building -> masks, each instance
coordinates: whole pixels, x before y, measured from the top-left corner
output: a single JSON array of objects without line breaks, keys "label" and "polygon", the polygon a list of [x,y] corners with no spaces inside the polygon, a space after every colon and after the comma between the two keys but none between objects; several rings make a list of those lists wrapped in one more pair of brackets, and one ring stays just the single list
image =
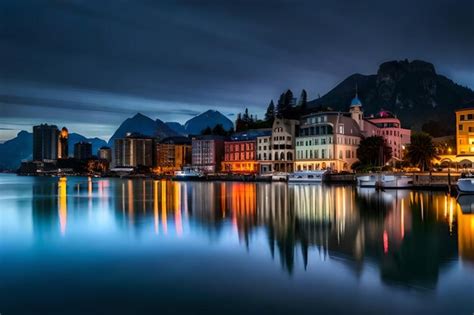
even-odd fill
[{"label": "building", "polygon": [[296,141],[296,159],[295,166],[297,170],[314,170],[330,168],[337,171],[350,170],[353,163],[357,161],[357,149],[362,137],[381,136],[392,149],[392,156],[394,160],[402,160],[406,145],[410,143],[411,130],[402,128],[399,118],[384,109],[374,116],[364,117],[361,102],[356,94],[351,103],[349,112],[321,112],[302,117],[300,131]]},{"label": "building", "polygon": [[359,126],[349,113],[331,112],[322,112],[309,115],[302,118],[300,126],[299,135],[296,139],[296,155],[295,170],[316,170],[329,168],[335,170],[349,170],[351,165],[357,160],[356,153],[361,137],[361,131]]},{"label": "building", "polygon": [[41,124],[33,127],[33,161],[56,160],[58,157],[58,146],[59,132],[57,126],[45,124]]},{"label": "building", "polygon": [[367,121],[375,125],[379,129],[378,134],[384,138],[388,146],[390,146],[392,150],[392,157],[396,160],[402,160],[403,158],[406,147],[410,142],[411,130],[402,128],[400,121],[395,115],[390,112],[385,110],[381,110],[380,112],[373,117],[366,118]]},{"label": "building", "polygon": [[272,165],[272,170],[276,172],[293,172],[294,167],[295,151],[296,142],[295,137],[299,123],[299,121],[290,119],[276,118],[274,121],[272,128],[272,151],[271,153],[273,158]]},{"label": "building", "polygon": [[118,167],[153,167],[154,145],[154,138],[149,137],[138,134],[129,134],[124,138],[115,139],[114,148],[114,165]]},{"label": "building", "polygon": [[256,140],[257,144],[257,157],[259,169],[259,174],[264,174],[272,172],[273,161],[272,156],[272,134],[271,129],[267,134],[258,136]]},{"label": "building", "polygon": [[435,145],[437,146],[438,158],[433,161],[434,164],[439,166],[444,169],[449,167],[458,169],[472,169],[474,165],[474,101],[462,105],[466,108],[459,109],[455,112],[456,118],[456,134],[454,144],[450,139],[446,137],[443,139],[434,139]]},{"label": "building", "polygon": [[98,151],[97,155],[99,159],[108,161],[110,163],[112,160],[112,151],[110,147],[104,146],[98,150]]},{"label": "building", "polygon": [[74,144],[74,158],[80,160],[86,160],[91,158],[92,156],[92,144],[88,142],[79,142]]},{"label": "building", "polygon": [[192,148],[191,140],[186,137],[181,137],[169,137],[164,139],[155,145],[155,171],[161,173],[173,173],[176,171],[182,170],[184,166],[191,164]]},{"label": "building", "polygon": [[66,159],[69,157],[68,154],[68,138],[69,134],[68,133],[68,129],[65,127],[64,126],[61,130],[60,134],[59,132],[58,147],[58,159]]},{"label": "building", "polygon": [[457,148],[456,153],[458,155],[474,155],[474,108],[464,108],[456,111],[456,144]]},{"label": "building", "polygon": [[220,171],[222,161],[224,153],[224,139],[222,136],[208,135],[196,137],[192,139],[192,167],[203,172],[208,173],[214,173]]},{"label": "building", "polygon": [[271,137],[271,129],[261,129],[259,130],[250,130],[233,134],[229,140],[224,142],[224,152],[225,150],[224,160],[222,163],[222,170],[229,173],[252,174],[256,174],[260,172],[257,151],[257,141],[258,137]]}]

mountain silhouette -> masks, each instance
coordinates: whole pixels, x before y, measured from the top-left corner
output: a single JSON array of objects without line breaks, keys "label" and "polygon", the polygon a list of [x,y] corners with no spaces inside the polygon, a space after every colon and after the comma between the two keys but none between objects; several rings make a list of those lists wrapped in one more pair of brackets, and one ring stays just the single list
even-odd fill
[{"label": "mountain silhouette", "polygon": [[376,74],[371,75],[355,74],[348,77],[323,96],[307,103],[309,107],[327,106],[337,110],[346,111],[357,90],[358,96],[362,102],[365,115],[375,114],[382,109],[391,111],[400,119],[404,127],[417,129],[421,129],[422,125],[429,121],[434,121],[444,128],[443,133],[448,134],[455,134],[455,110],[461,108],[474,99],[474,91],[456,83],[444,76],[437,73],[433,64],[420,60],[389,61],[381,64]]}]

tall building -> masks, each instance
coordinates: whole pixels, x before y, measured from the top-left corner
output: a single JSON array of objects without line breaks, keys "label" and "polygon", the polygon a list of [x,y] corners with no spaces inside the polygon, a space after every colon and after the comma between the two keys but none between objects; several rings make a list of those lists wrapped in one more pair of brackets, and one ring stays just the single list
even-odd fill
[{"label": "tall building", "polygon": [[58,157],[58,146],[59,132],[57,126],[45,124],[41,124],[33,127],[33,161],[56,160]]},{"label": "tall building", "polygon": [[74,144],[74,158],[76,159],[83,160],[90,159],[92,156],[92,144],[88,142],[79,142]]},{"label": "tall building", "polygon": [[98,151],[97,155],[99,159],[108,161],[110,163],[112,160],[112,151],[110,147],[104,146],[98,150]]},{"label": "tall building", "polygon": [[114,165],[124,167],[140,167],[138,166],[153,167],[154,138],[149,137],[138,134],[129,134],[124,138],[116,139],[114,145]]},{"label": "tall building", "polygon": [[259,174],[263,174],[272,172],[272,164],[273,166],[272,159],[272,134],[271,129],[268,134],[258,136],[256,140],[257,144],[257,158],[259,166]]},{"label": "tall building", "polygon": [[224,160],[222,163],[222,170],[226,172],[246,174],[256,174],[260,172],[259,166],[259,162],[257,158],[257,138],[264,136],[271,137],[271,130],[260,129],[258,130],[250,130],[232,135],[229,140],[224,142],[224,152],[225,150]]},{"label": "tall building", "polygon": [[162,140],[155,145],[155,170],[159,172],[166,173],[172,173],[175,171],[182,170],[184,166],[191,164],[192,147],[190,138],[184,137],[169,137]]},{"label": "tall building", "polygon": [[272,143],[273,171],[280,172],[291,172],[293,171],[295,156],[295,136],[297,133],[297,128],[300,121],[288,119],[276,118],[272,127]]},{"label": "tall building", "polygon": [[203,172],[208,173],[212,173],[220,171],[222,159],[224,154],[224,139],[222,136],[208,135],[200,136],[192,139],[192,167]]},{"label": "tall building", "polygon": [[58,158],[61,159],[67,159],[68,157],[68,129],[65,127],[63,127],[60,132],[59,134],[58,145]]}]

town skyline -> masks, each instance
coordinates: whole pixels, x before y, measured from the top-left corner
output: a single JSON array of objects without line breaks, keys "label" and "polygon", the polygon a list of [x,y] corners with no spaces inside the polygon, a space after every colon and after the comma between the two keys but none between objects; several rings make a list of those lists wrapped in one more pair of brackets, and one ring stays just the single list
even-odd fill
[{"label": "town skyline", "polygon": [[[466,39],[472,38],[472,2],[460,1],[454,6],[445,1],[399,2],[390,4],[368,1],[364,5],[340,2],[324,3],[303,1],[296,3],[281,1],[271,5],[264,1],[256,3],[245,2],[222,3],[210,1],[200,7],[187,2],[173,3],[156,3],[136,2],[132,9],[127,9],[127,3],[107,1],[101,5],[75,1],[50,2],[43,4],[31,1],[1,3],[8,28],[1,40],[0,60],[3,75],[0,79],[0,107],[2,111],[0,141],[13,137],[18,131],[46,120],[58,124],[62,123],[82,134],[107,138],[116,124],[136,111],[167,121],[184,121],[192,115],[211,109],[218,109],[226,115],[237,113],[247,106],[254,113],[263,113],[269,101],[288,87],[297,93],[304,87],[312,99],[327,92],[346,77],[354,73],[373,74],[382,62],[408,58],[426,60],[436,65],[438,71],[462,85],[473,88],[472,42]],[[25,20],[33,27],[24,28]]]}]

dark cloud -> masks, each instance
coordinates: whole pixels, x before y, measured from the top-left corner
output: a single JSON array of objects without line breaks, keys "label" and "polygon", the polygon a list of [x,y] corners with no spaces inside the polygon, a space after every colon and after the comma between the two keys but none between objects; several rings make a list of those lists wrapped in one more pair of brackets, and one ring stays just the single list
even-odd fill
[{"label": "dark cloud", "polygon": [[[184,121],[187,116],[208,108],[217,108],[229,114],[246,105],[261,114],[271,98],[276,98],[283,89],[307,89],[311,98],[324,93],[353,72],[374,73],[379,63],[393,59],[423,59],[434,63],[438,71],[465,85],[474,87],[474,40],[474,2],[470,1],[270,1],[195,1],[126,1],[120,0],[86,1],[77,0],[27,1],[8,0],[0,2],[0,83],[7,83],[8,87],[2,89],[2,111],[7,105],[10,119],[33,118],[24,116],[24,106],[32,106],[44,116],[50,115],[55,120],[66,119],[68,112],[85,121],[103,121],[110,115],[110,126],[136,111],[142,111],[154,117]],[[32,97],[20,89],[36,84],[51,88],[50,94]],[[118,105],[103,104],[104,98],[94,96],[97,91],[104,93]],[[137,102],[133,105],[127,103],[135,98]],[[89,116],[77,111],[90,111]],[[85,94],[82,100],[77,90]]]}]

